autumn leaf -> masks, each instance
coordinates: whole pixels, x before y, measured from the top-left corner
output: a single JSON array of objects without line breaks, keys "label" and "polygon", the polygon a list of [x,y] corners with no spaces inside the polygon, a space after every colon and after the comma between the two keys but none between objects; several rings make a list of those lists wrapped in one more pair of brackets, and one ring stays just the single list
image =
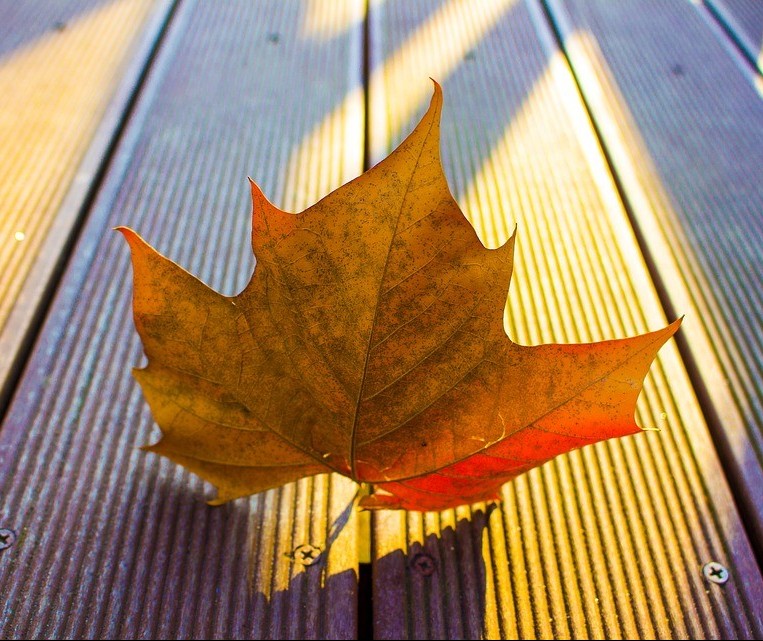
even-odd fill
[{"label": "autumn leaf", "polygon": [[521,346],[508,339],[502,322],[513,261],[514,236],[499,249],[485,249],[450,193],[440,162],[438,133],[443,94],[437,83],[430,108],[413,132],[388,158],[298,215],[274,207],[253,182],[252,241],[257,267],[246,289],[233,298],[220,295],[149,246],[132,230],[120,228],[131,248],[134,271],[134,318],[149,364],[134,372],[163,435],[159,442],[144,449],[168,457],[217,486],[218,504],[317,473],[334,471],[375,485],[377,492],[363,499],[364,507],[434,510],[496,497],[501,484],[559,454],[600,440],[640,432],[634,420],[635,404],[645,376],[660,346],[677,330],[680,320],[661,330],[636,337],[590,344]]}]

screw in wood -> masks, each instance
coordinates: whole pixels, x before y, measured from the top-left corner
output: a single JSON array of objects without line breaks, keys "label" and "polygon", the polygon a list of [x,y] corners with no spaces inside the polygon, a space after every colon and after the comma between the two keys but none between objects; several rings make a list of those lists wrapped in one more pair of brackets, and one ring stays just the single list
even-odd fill
[{"label": "screw in wood", "polygon": [[433,574],[436,568],[435,560],[428,554],[424,553],[418,553],[411,559],[411,567],[424,576],[429,576]]},{"label": "screw in wood", "polygon": [[706,579],[717,584],[723,584],[728,581],[730,574],[727,568],[718,562],[714,561],[706,563],[703,567],[703,574]]},{"label": "screw in wood", "polygon": [[306,566],[312,565],[318,561],[322,551],[319,547],[308,544],[302,544],[294,549],[290,556],[296,562]]},{"label": "screw in wood", "polygon": [[2,528],[4,529],[0,529],[0,550],[4,550],[10,547],[14,544],[16,538],[16,534],[13,530]]}]

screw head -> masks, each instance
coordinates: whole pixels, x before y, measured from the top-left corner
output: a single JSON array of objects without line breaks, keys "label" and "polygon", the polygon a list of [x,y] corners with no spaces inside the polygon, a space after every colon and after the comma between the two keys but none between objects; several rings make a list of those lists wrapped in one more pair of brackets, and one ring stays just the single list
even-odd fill
[{"label": "screw head", "polygon": [[302,544],[294,549],[290,557],[297,563],[299,563],[305,566],[309,566],[315,564],[320,558],[322,551],[319,547],[308,544]]},{"label": "screw head", "polygon": [[435,560],[429,554],[423,553],[418,553],[411,559],[411,567],[423,576],[431,576],[434,572],[436,568]]},{"label": "screw head", "polygon": [[4,529],[0,529],[0,550],[6,549],[12,546],[16,539],[16,535],[13,530],[2,528]]},{"label": "screw head", "polygon": [[715,561],[707,562],[703,567],[703,574],[706,579],[717,584],[723,584],[727,582],[730,576],[728,569],[720,563]]}]

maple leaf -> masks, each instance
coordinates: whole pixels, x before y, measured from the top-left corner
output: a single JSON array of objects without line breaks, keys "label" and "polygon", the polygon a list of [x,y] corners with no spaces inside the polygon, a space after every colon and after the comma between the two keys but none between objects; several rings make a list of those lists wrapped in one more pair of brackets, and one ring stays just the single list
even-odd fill
[{"label": "maple leaf", "polygon": [[680,320],[661,330],[631,338],[589,344],[521,346],[508,339],[502,322],[513,261],[514,236],[498,249],[485,249],[449,191],[439,156],[440,87],[436,84],[430,108],[410,136],[382,162],[297,215],[278,210],[252,182],[252,243],[257,262],[251,281],[238,296],[221,296],[148,245],[132,230],[120,228],[131,248],[134,272],[134,318],[149,364],[134,372],[163,435],[158,443],[144,448],[172,459],[217,486],[217,504],[317,473],[333,471],[376,485],[377,492],[361,500],[364,507],[433,510],[495,498],[501,484],[559,454],[599,440],[641,432],[634,420],[635,403],[657,349],[677,330]]}]

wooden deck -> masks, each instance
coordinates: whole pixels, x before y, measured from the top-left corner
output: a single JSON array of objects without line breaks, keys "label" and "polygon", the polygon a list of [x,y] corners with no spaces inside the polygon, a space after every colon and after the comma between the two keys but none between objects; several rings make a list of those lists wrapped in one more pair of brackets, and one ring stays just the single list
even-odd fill
[{"label": "wooden deck", "polygon": [[[755,0],[453,0],[150,2],[139,0],[40,0],[0,6],[0,323],[0,547],[0,631],[1,638],[759,638],[763,635],[763,165],[763,5]],[[442,158],[453,192],[488,247],[498,245],[518,225],[517,258],[506,315],[508,333],[520,343],[597,341],[646,331],[686,313],[680,335],[660,352],[638,404],[638,422],[662,430],[593,446],[558,458],[504,486],[500,504],[467,506],[438,513],[356,513],[354,484],[339,476],[319,476],[216,508],[204,504],[211,488],[168,461],[136,450],[158,432],[129,369],[143,358],[131,317],[129,257],[112,226],[128,225],[224,294],[240,291],[252,272],[247,174],[282,208],[299,211],[386,156],[427,108],[433,76],[444,87]],[[714,584],[702,572],[709,561],[728,569],[728,582]]]}]

